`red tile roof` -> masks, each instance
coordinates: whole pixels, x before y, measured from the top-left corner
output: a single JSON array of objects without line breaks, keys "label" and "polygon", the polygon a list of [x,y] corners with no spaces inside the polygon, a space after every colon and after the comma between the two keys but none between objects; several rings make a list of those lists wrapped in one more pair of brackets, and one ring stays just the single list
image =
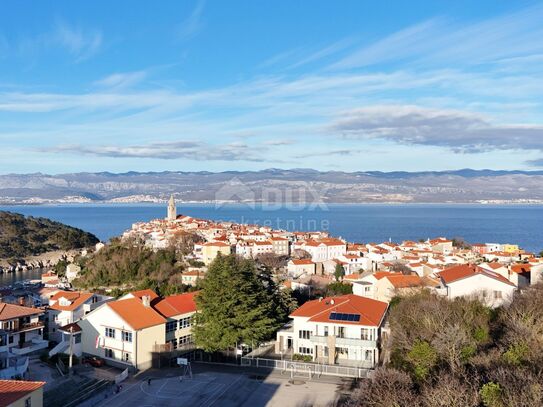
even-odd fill
[{"label": "red tile roof", "polygon": [[194,312],[197,310],[196,304],[194,299],[198,292],[194,292],[186,293],[175,295],[169,296],[158,300],[157,302],[152,304],[153,308],[154,308],[161,314],[166,317],[172,317],[178,315]]},{"label": "red tile roof", "polygon": [[291,260],[294,265],[311,265],[315,264],[312,260],[308,259],[293,259]]},{"label": "red tile roof", "polygon": [[40,309],[27,307],[13,304],[5,303],[0,303],[0,321],[10,320],[11,319],[40,314],[44,313],[44,311]]},{"label": "red tile roof", "polygon": [[394,275],[385,276],[395,288],[400,288],[419,287],[424,285],[423,281],[418,275],[414,275],[392,274]]},{"label": "red tile roof", "polygon": [[8,406],[12,404],[40,388],[44,386],[46,382],[36,381],[30,381],[8,380],[0,380],[0,407]]},{"label": "red tile roof", "polygon": [[[92,297],[93,293],[87,293],[67,291],[60,291],[51,297],[51,300],[55,300],[56,302],[48,307],[59,311],[73,311],[84,303]],[[61,298],[65,298],[66,300],[70,301],[70,305],[61,305],[59,302]]]},{"label": "red tile roof", "polygon": [[477,275],[483,275],[513,286],[515,286],[511,282],[501,275],[497,273],[483,268],[476,265],[468,264],[459,265],[447,268],[437,274],[444,282],[448,284],[462,279],[471,277]]},{"label": "red tile roof", "polygon": [[145,290],[134,291],[129,293],[131,294],[135,297],[142,299],[143,296],[149,296],[151,300],[152,300],[158,297],[158,296],[153,290],[149,289],[143,289]]},{"label": "red tile roof", "polygon": [[167,321],[156,311],[151,307],[146,307],[139,298],[129,298],[127,299],[119,300],[107,303],[107,306],[111,308],[116,313],[135,330],[143,329],[164,323]]},{"label": "red tile roof", "polygon": [[[360,296],[351,294],[342,296],[324,298],[320,300],[313,300],[305,303],[291,314],[290,317],[308,317],[310,322],[328,322],[336,324],[358,325],[371,326],[380,326],[382,320],[388,307],[387,303]],[[360,321],[339,321],[330,319],[331,312],[358,314],[360,315]]]}]

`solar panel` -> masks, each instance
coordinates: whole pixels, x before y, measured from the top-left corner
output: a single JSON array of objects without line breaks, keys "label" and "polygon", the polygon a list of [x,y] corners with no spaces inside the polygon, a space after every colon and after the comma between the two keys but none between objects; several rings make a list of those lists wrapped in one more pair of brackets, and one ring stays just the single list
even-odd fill
[{"label": "solar panel", "polygon": [[331,312],[329,318],[331,320],[343,321],[354,322],[359,322],[360,320],[360,315],[358,314],[338,313],[336,312]]}]

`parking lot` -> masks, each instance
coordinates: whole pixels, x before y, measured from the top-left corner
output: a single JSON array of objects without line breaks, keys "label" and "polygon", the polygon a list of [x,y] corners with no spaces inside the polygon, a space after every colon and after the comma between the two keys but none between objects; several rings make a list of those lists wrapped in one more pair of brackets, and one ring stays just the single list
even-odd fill
[{"label": "parking lot", "polygon": [[[189,406],[200,407],[223,406],[229,407],[238,406],[254,407],[259,406],[329,406],[334,404],[338,396],[338,382],[311,381],[303,378],[297,378],[296,384],[289,383],[289,375],[282,375],[278,372],[273,374],[255,374],[236,367],[228,368],[217,368],[209,366],[199,366],[193,370],[193,377],[180,377],[181,372],[173,370],[150,372],[139,377],[130,379],[123,383],[123,389],[118,393],[110,396],[97,405],[103,407],[108,406],[139,406],[143,407],[158,406]],[[151,384],[147,383],[151,376]]]}]

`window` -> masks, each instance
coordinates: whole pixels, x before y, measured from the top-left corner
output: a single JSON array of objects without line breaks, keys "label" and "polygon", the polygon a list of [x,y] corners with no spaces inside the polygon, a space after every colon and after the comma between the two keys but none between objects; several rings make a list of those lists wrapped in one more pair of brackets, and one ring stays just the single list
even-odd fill
[{"label": "window", "polygon": [[183,318],[179,320],[179,329],[183,329],[191,326],[191,317],[186,317],[188,318]]},{"label": "window", "polygon": [[324,326],[324,336],[328,336],[328,326]]},{"label": "window", "polygon": [[180,346],[185,344],[189,344],[192,343],[192,335],[187,335],[179,338],[179,344]]},{"label": "window", "polygon": [[310,339],[311,331],[307,330],[300,330],[299,333],[299,338],[302,339]]},{"label": "window", "polygon": [[365,353],[365,360],[372,360],[373,358],[373,351],[369,350],[366,350]]},{"label": "window", "polygon": [[126,362],[130,362],[130,354],[126,352],[124,353],[123,354],[123,361]]},{"label": "window", "polygon": [[81,334],[78,334],[74,336],[74,343],[77,343],[75,344],[81,343]]},{"label": "window", "polygon": [[312,348],[304,347],[299,347],[299,353],[302,354],[313,354],[313,350]]},{"label": "window", "polygon": [[168,340],[167,343],[171,344],[171,349],[177,349],[177,339],[171,339],[173,340]]},{"label": "window", "polygon": [[494,291],[494,299],[501,299],[502,297],[502,292],[500,291]]},{"label": "window", "polygon": [[25,407],[31,407],[31,397],[30,397],[26,399],[25,400]]},{"label": "window", "polygon": [[367,341],[373,340],[372,330],[371,330],[367,328],[361,328],[361,337],[359,337],[363,340],[369,340]]},{"label": "window", "polygon": [[8,343],[11,344],[14,342],[14,338],[11,334],[9,337]]},{"label": "window", "polygon": [[112,349],[110,349],[106,348],[105,351],[105,357],[108,358],[114,358],[114,354]]},{"label": "window", "polygon": [[132,342],[132,332],[130,332],[122,331],[122,341],[125,342]]},{"label": "window", "polygon": [[166,323],[166,333],[173,332],[177,329],[177,321],[170,321]]},{"label": "window", "polygon": [[337,333],[338,338],[344,338],[345,334],[345,328],[343,327],[338,327],[338,335]]},{"label": "window", "polygon": [[111,338],[115,338],[115,329],[106,327],[105,330],[105,336]]},{"label": "window", "polygon": [[336,351],[338,355],[348,355],[348,349],[346,348],[340,347],[336,347]]}]

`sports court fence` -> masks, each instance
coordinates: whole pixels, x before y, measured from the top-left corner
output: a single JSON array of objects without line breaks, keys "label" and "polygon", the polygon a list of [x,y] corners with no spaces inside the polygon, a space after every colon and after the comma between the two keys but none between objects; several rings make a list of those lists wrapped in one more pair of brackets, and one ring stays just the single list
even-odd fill
[{"label": "sports court fence", "polygon": [[343,366],[301,362],[288,360],[280,360],[260,358],[241,357],[241,366],[261,368],[268,368],[280,370],[284,373],[290,374],[292,378],[297,377],[303,377],[308,378],[324,376],[333,376],[359,378],[367,378],[372,370],[365,368],[351,367]]}]

